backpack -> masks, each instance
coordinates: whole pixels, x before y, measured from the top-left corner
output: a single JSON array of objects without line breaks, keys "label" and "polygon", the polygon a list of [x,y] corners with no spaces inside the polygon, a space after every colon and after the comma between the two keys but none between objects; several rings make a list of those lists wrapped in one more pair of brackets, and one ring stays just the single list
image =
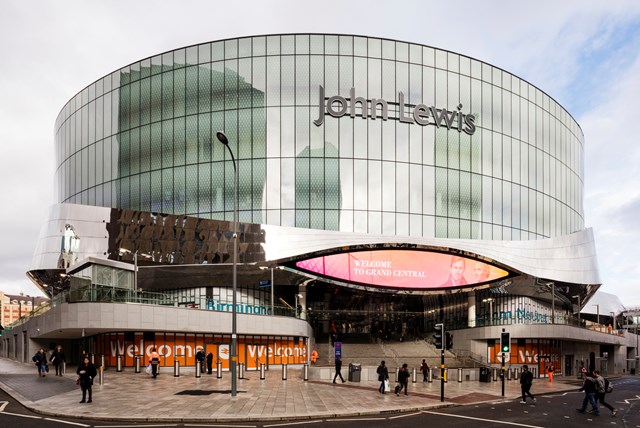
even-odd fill
[{"label": "backpack", "polygon": [[613,390],[613,383],[609,381],[609,380],[605,378],[605,392],[607,393],[611,393]]}]

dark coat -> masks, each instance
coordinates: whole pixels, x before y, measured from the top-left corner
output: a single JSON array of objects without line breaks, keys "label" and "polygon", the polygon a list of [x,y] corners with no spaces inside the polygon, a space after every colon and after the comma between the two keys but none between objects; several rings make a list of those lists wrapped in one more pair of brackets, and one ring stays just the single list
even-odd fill
[{"label": "dark coat", "polygon": [[520,380],[520,384],[523,386],[531,386],[532,384],[533,379],[533,375],[530,371],[526,370],[521,373]]},{"label": "dark coat", "polygon": [[381,381],[386,380],[384,379],[389,379],[388,369],[386,365],[380,365],[376,370],[379,376],[378,375],[378,380]]},{"label": "dark coat", "polygon": [[339,372],[341,370],[342,364],[342,360],[340,359],[336,359],[335,362],[335,368],[336,372]]},{"label": "dark coat", "polygon": [[408,383],[408,380],[410,376],[408,369],[402,367],[398,373],[398,382],[402,384],[404,384]]},{"label": "dark coat", "polygon": [[47,365],[47,358],[46,353],[37,352],[33,357],[32,360],[39,365]]},{"label": "dark coat", "polygon": [[55,350],[52,354],[49,361],[53,363],[56,366],[63,363],[64,362],[66,362],[64,351],[59,351]]},{"label": "dark coat", "polygon": [[77,368],[76,372],[79,376],[81,388],[86,388],[90,389],[93,383],[93,380],[97,374],[96,366],[89,362],[86,366],[83,361]]}]

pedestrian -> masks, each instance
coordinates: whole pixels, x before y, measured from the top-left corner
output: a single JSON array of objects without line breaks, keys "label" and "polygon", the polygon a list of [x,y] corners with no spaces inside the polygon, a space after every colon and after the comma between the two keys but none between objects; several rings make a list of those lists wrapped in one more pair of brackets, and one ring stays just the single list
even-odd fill
[{"label": "pedestrian", "polygon": [[315,364],[317,361],[319,357],[319,356],[318,352],[314,349],[312,351],[310,359],[312,364]]},{"label": "pedestrian", "polygon": [[52,362],[55,368],[56,376],[63,376],[63,371],[64,363],[66,363],[65,355],[61,345],[57,345],[55,349],[50,358],[50,362]]},{"label": "pedestrian", "polygon": [[555,367],[550,363],[547,369],[548,377],[549,378],[549,382],[552,382],[553,380],[553,376],[555,371]]},{"label": "pedestrian", "polygon": [[382,360],[376,371],[378,374],[378,379],[381,383],[379,390],[380,393],[385,394],[386,392],[389,376],[388,369],[384,360]]},{"label": "pedestrian", "polygon": [[528,365],[523,365],[520,380],[522,396],[521,403],[526,405],[526,396],[528,396],[532,399],[533,403],[537,403],[535,397],[530,393],[530,389],[532,385],[533,377],[532,373],[529,370]]},{"label": "pedestrian", "polygon": [[209,352],[206,356],[207,372],[210,376],[212,373],[212,368],[213,356],[212,352]]},{"label": "pedestrian", "polygon": [[610,382],[602,376],[598,370],[594,370],[593,374],[594,374],[597,384],[596,399],[599,403],[607,408],[611,411],[611,416],[615,416],[617,414],[617,410],[612,406],[609,403],[605,402],[605,396],[607,392]]},{"label": "pedestrian", "polygon": [[38,352],[32,357],[32,361],[35,362],[37,369],[39,377],[45,377],[48,371],[47,358],[46,352],[44,348],[40,348]]},{"label": "pedestrian", "polygon": [[160,361],[159,359],[159,355],[155,347],[153,347],[151,353],[151,357],[150,362],[152,369],[152,377],[155,379],[157,377],[158,371],[158,366]]},{"label": "pedestrian", "polygon": [[576,410],[580,413],[586,413],[587,404],[591,404],[593,413],[595,416],[599,416],[600,412],[595,398],[597,390],[597,382],[595,378],[589,372],[586,376],[582,386],[578,391],[584,391],[585,395],[581,408]]},{"label": "pedestrian", "polygon": [[345,381],[342,376],[341,372],[342,362],[341,358],[337,357],[336,356],[335,363],[335,373],[333,381],[333,383],[336,383],[336,378],[339,376],[342,382],[344,383]]},{"label": "pedestrian", "polygon": [[423,359],[421,364],[420,369],[422,371],[423,375],[423,382],[427,382],[428,381],[427,376],[428,378],[428,373],[430,369],[425,359]]},{"label": "pedestrian", "polygon": [[198,365],[200,365],[200,371],[202,374],[205,370],[205,355],[204,351],[201,347],[196,353],[195,357],[197,366]]},{"label": "pedestrian", "polygon": [[[82,399],[79,403],[92,403],[92,388],[93,380],[97,373],[96,367],[90,361],[89,357],[85,356],[82,363],[78,367],[76,372],[79,377],[77,381],[81,388],[82,394]],[[88,400],[85,399],[88,391]]]},{"label": "pedestrian", "polygon": [[404,388],[404,395],[407,396],[408,394],[407,390],[408,384],[408,380],[410,376],[408,369],[408,364],[404,363],[398,373],[398,386],[396,386],[396,393],[397,397]]}]

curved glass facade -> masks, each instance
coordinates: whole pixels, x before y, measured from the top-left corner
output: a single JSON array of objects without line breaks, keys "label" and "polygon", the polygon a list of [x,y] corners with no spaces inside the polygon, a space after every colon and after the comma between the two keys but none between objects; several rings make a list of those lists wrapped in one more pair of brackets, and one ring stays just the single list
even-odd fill
[{"label": "curved glass facade", "polygon": [[[583,136],[580,127],[562,107],[538,88],[500,69],[468,57],[422,45],[358,36],[302,34],[261,36],[218,41],[175,50],[131,64],[91,84],[67,103],[56,121],[56,193],[58,202],[110,207],[223,220],[233,219],[233,167],[225,147],[215,139],[215,131],[224,130],[239,166],[239,213],[241,222],[378,234],[457,238],[523,240],[564,235],[583,229]],[[456,120],[473,116],[473,129],[456,125]]]}]

